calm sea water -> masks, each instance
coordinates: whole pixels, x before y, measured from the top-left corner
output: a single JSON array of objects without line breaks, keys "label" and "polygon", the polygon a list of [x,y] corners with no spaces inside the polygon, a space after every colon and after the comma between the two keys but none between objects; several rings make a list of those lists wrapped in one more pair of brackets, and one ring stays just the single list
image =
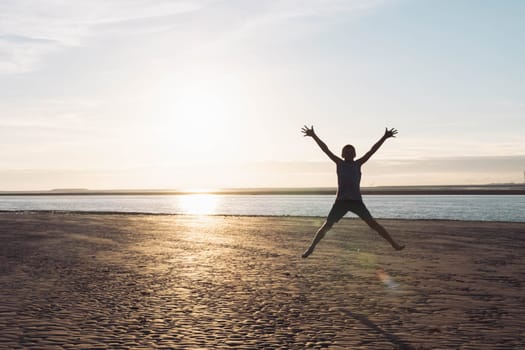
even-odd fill
[{"label": "calm sea water", "polygon": [[[0,211],[33,211],[40,210],[53,211],[93,211],[126,212],[211,215],[259,215],[282,216],[307,216],[322,217],[328,214],[334,199],[334,195],[220,195],[195,194],[191,195],[136,195],[96,196],[0,196]],[[468,220],[525,222],[525,196],[521,195],[369,195],[364,197],[364,201],[374,217],[379,218]],[[353,213],[346,216],[352,217]]]}]

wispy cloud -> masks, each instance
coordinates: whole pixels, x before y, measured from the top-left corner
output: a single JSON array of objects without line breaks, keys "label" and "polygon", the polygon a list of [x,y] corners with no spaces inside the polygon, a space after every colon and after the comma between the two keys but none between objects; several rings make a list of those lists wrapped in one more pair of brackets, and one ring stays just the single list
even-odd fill
[{"label": "wispy cloud", "polygon": [[[512,156],[483,156],[461,157],[438,157],[403,159],[384,159],[380,160],[376,159],[372,159],[364,165],[364,172],[378,172],[382,173],[409,172],[419,173],[430,172],[497,172],[521,171],[525,170],[525,155],[516,155]],[[335,172],[334,165],[330,160],[323,161],[271,162],[252,162],[245,165],[246,169],[257,171],[268,169],[287,172],[313,173],[324,172]]]},{"label": "wispy cloud", "polygon": [[21,35],[0,35],[0,73],[13,73],[26,72],[31,70],[38,64],[40,57],[52,51],[59,43],[55,41],[51,40],[20,36]]},{"label": "wispy cloud", "polygon": [[386,3],[388,0],[305,0],[289,0],[287,1],[277,1],[269,2],[268,6],[269,10],[268,12],[282,18],[291,17],[313,16],[338,12],[343,12],[367,9]]},{"label": "wispy cloud", "polygon": [[59,99],[34,99],[30,104],[14,103],[5,105],[10,112],[4,116],[0,122],[0,129],[5,133],[10,133],[12,128],[32,128],[37,130],[42,129],[59,129],[64,130],[81,129],[85,129],[88,123],[88,119],[85,115],[95,114],[100,102],[95,100],[75,98],[68,98],[67,100]]},{"label": "wispy cloud", "polygon": [[[159,188],[224,187],[228,188],[241,187],[336,187],[335,168],[329,160],[321,162],[258,162],[219,164],[190,164],[164,167],[156,165],[129,168],[101,167],[61,167],[49,168],[49,164],[44,164],[40,167],[29,167],[22,164],[16,169],[0,170],[0,190],[40,190],[69,187],[75,188],[82,187],[94,189],[127,188]],[[365,165],[362,186],[403,185],[416,185],[479,184],[512,182],[522,183],[525,166],[525,155],[508,157],[465,157],[410,160],[371,161]]]},{"label": "wispy cloud", "polygon": [[387,160],[371,162],[371,167],[373,171],[386,172],[393,170],[408,172],[420,173],[431,172],[436,173],[459,172],[480,173],[484,172],[489,173],[503,173],[515,171],[519,173],[525,169],[525,155],[516,155],[512,156],[487,156],[465,157],[448,157],[393,160]]},{"label": "wispy cloud", "polygon": [[[89,1],[75,0],[51,0],[47,1],[29,0],[5,0],[0,3],[0,74],[28,72],[36,68],[43,57],[51,53],[68,47],[82,45],[89,38],[113,31],[118,27],[128,32],[159,30],[165,30],[171,26],[176,26],[176,16],[195,12],[199,10],[207,10],[201,19],[214,24],[205,23],[226,33],[221,38],[227,42],[248,36],[262,28],[270,28],[274,25],[291,19],[366,9],[385,2],[387,0],[316,0],[234,1],[200,0],[151,0],[93,0]],[[181,28],[182,32],[192,29]]]},{"label": "wispy cloud", "polygon": [[228,19],[230,27],[226,30],[216,39],[208,43],[213,49],[223,45],[227,47],[238,42],[249,43],[255,38],[256,42],[261,36],[265,36],[273,41],[278,41],[284,38],[294,37],[311,34],[318,24],[314,19],[336,15],[340,16],[352,13],[358,13],[368,9],[375,8],[386,3],[391,3],[395,0],[274,0],[270,1],[234,1],[227,4],[236,3],[230,7],[227,14],[221,11]]},{"label": "wispy cloud", "polygon": [[165,16],[170,16],[194,11],[210,3],[210,0],[175,1],[161,0],[154,1],[138,0],[118,0],[114,1],[96,0],[89,1],[73,0],[52,0],[48,1],[28,0],[5,0],[0,3],[0,73],[18,73],[30,71],[37,65],[42,57],[59,49],[82,44],[85,39],[95,34],[98,25]]}]

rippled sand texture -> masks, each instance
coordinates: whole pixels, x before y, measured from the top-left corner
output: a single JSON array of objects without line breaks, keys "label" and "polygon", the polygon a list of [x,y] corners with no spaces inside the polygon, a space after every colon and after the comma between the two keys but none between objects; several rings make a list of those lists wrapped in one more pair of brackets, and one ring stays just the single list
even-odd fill
[{"label": "rippled sand texture", "polygon": [[342,220],[320,244],[311,257],[305,260],[299,257],[322,220],[309,218],[213,217],[69,214],[22,214],[2,213],[0,219],[0,348],[77,348],[277,349],[525,349],[525,258],[525,224],[433,221],[381,221],[407,248],[402,252],[396,252],[358,220]]}]

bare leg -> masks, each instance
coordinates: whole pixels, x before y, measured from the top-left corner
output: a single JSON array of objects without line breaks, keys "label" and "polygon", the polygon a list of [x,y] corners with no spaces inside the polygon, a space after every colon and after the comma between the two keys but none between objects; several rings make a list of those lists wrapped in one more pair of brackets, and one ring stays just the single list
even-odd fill
[{"label": "bare leg", "polygon": [[309,248],[302,254],[302,258],[306,258],[307,257],[314,251],[315,247],[319,242],[325,235],[328,230],[333,226],[333,224],[326,221],[319,229],[314,237],[314,238]]},{"label": "bare leg", "polygon": [[370,219],[366,219],[365,221],[371,228],[377,232],[392,245],[393,248],[397,250],[401,250],[405,248],[405,246],[404,245],[400,245],[396,242],[394,240],[386,230],[385,228],[378,223],[375,219],[371,218]]}]

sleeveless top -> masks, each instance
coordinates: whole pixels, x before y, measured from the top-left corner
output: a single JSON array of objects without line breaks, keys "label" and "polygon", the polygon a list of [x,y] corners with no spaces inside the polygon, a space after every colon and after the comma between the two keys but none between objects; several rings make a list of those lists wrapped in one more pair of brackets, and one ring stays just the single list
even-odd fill
[{"label": "sleeveless top", "polygon": [[361,173],[361,163],[354,161],[349,163],[344,161],[340,161],[336,163],[337,167],[337,171],[338,187],[336,200],[362,200],[360,189]]}]

